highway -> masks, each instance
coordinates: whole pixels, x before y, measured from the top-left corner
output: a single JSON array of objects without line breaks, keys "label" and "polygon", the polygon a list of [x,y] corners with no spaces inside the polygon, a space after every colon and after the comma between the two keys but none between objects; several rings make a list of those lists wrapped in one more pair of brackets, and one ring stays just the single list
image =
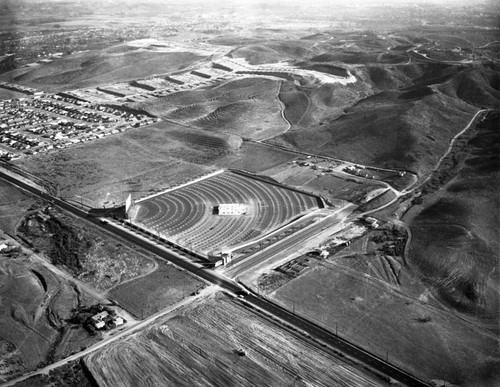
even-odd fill
[{"label": "highway", "polygon": [[[345,217],[335,213],[333,216],[329,216],[299,231],[284,239],[273,244],[262,251],[255,254],[236,264],[225,271],[225,274],[232,278],[236,278],[246,271],[270,259],[270,258],[279,254],[292,254],[297,250],[297,246],[303,246],[306,241],[322,232],[324,230],[340,225]],[[330,232],[334,233],[335,229]],[[340,228],[337,231],[340,231]]]},{"label": "highway", "polygon": [[[155,239],[149,240],[146,234],[142,235],[128,230],[119,224],[111,222],[104,222],[99,218],[89,216],[87,212],[68,202],[51,196],[35,187],[4,172],[0,171],[0,177],[27,191],[32,193],[75,215],[83,218],[101,228],[141,247],[168,261],[173,263],[211,283],[216,284],[228,292],[244,297],[244,303],[251,307],[256,308],[272,316],[277,317],[298,328],[308,333],[313,339],[326,344],[384,374],[409,386],[430,386],[427,383],[386,362],[382,359],[339,337],[311,322],[292,313],[269,301],[247,290],[235,281],[215,271],[204,268],[203,266],[192,261],[181,253],[177,253],[158,243]],[[305,230],[307,231],[300,238],[308,238],[326,225],[321,222]],[[275,253],[273,248],[261,259],[265,259]],[[332,222],[338,222],[335,216],[326,219]],[[322,349],[319,343],[317,348]],[[276,249],[283,248],[279,245]]]}]

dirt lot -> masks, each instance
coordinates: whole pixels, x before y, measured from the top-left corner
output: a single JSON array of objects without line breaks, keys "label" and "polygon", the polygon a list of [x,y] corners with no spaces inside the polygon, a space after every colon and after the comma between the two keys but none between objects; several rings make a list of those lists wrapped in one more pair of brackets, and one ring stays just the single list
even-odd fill
[{"label": "dirt lot", "polygon": [[72,317],[73,308],[92,304],[96,301],[65,280],[57,277],[42,265],[34,261],[28,256],[23,254],[15,258],[0,255],[0,295],[2,302],[0,309],[0,348],[1,354],[0,381],[8,379],[37,367],[57,360],[93,343],[97,340],[97,336],[92,337],[83,328],[69,325],[67,320]]},{"label": "dirt lot", "polygon": [[109,296],[115,300],[123,307],[138,318],[143,319],[180,300],[204,287],[204,283],[198,279],[173,265],[160,261],[159,260],[157,269],[153,272],[140,278],[129,281],[116,287],[109,292]]},{"label": "dirt lot", "polygon": [[336,172],[324,172],[325,169],[330,171],[329,165],[336,163],[332,161],[322,163],[326,165],[320,168],[315,164],[307,166],[300,165],[296,162],[283,163],[274,167],[267,169],[263,173],[286,185],[306,190],[321,196],[329,202],[335,205],[335,203],[341,204],[347,201],[359,205],[371,199],[373,195],[381,189],[385,189],[385,185],[378,182],[364,179],[355,178],[349,175]]},{"label": "dirt lot", "polygon": [[289,385],[304,386],[308,385],[325,386],[379,386],[385,384],[353,365],[320,351],[307,342],[243,308],[235,301],[219,293],[211,296],[199,303],[183,308],[147,330],[103,349],[86,357],[85,362],[100,386],[192,385],[215,386],[245,386],[252,385],[285,386]]}]

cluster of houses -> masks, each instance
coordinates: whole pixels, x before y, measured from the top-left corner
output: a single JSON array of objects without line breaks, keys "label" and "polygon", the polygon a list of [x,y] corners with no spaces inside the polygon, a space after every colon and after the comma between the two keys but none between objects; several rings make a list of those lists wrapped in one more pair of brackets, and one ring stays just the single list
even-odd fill
[{"label": "cluster of houses", "polygon": [[20,247],[12,242],[13,241],[7,240],[0,240],[0,254],[5,255],[9,255],[11,254],[19,251]]},{"label": "cluster of houses", "polygon": [[307,156],[306,159],[301,159],[293,160],[292,163],[302,167],[309,167],[314,170],[318,170],[322,172],[322,174],[326,173],[333,172],[338,165],[333,160],[329,160],[320,158],[312,158],[311,156]]},{"label": "cluster of houses", "polygon": [[16,150],[26,154],[35,154],[57,148],[63,148],[79,143],[97,139],[129,129],[154,123],[157,119],[140,114],[126,112],[109,107],[95,105],[82,101],[58,95],[38,95],[33,97],[10,100],[4,100],[0,102],[0,158],[7,160],[14,160],[22,156]]},{"label": "cluster of houses", "polygon": [[110,84],[103,86],[78,89],[66,92],[67,95],[99,103],[114,103],[143,102],[152,99],[161,98],[173,93],[185,90],[190,90],[202,86],[212,84],[241,75],[234,74],[228,74],[233,70],[222,65],[213,62],[197,70],[187,70],[183,72],[176,72],[175,75],[163,74],[159,74],[135,81]]},{"label": "cluster of houses", "polygon": [[367,170],[362,167],[358,166],[350,165],[343,170],[346,172],[356,176],[363,177],[369,179],[374,179],[375,177],[374,175],[369,173]]},{"label": "cluster of houses", "polygon": [[95,329],[100,330],[112,329],[117,327],[123,325],[125,321],[124,321],[122,317],[116,315],[114,316],[111,315],[105,310],[101,312],[94,315],[90,318],[92,324]]}]

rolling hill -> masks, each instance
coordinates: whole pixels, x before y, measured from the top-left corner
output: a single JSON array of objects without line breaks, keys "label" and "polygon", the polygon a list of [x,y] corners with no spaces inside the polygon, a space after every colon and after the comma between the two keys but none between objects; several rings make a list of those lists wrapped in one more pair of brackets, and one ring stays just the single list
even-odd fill
[{"label": "rolling hill", "polygon": [[[155,52],[137,48],[132,50],[127,46],[119,46],[104,50],[83,52],[59,59],[45,65],[19,69],[2,75],[1,79],[51,92],[56,92],[79,88],[95,86],[100,84],[118,82],[137,79],[160,73],[165,73],[177,70],[203,57],[187,52]],[[120,47],[124,47],[123,51]]]},{"label": "rolling hill", "polygon": [[465,127],[478,108],[498,106],[500,102],[499,77],[497,70],[486,66],[476,66],[437,64],[413,64],[415,65],[387,67],[370,66],[352,71],[361,81],[352,85],[325,87],[313,90],[296,86],[293,94],[290,86],[283,89],[281,95],[285,103],[285,117],[292,117],[293,129],[272,140],[272,142],[297,149],[366,164],[412,170],[422,176],[429,172],[447,148],[452,137]]}]

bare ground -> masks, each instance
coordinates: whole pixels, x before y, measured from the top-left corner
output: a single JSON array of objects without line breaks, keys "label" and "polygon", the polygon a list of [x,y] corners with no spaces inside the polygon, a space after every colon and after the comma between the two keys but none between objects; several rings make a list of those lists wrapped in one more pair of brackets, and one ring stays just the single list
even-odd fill
[{"label": "bare ground", "polygon": [[98,352],[88,356],[85,361],[100,386],[134,385],[139,386],[154,385],[245,386],[250,384],[276,386],[294,385],[341,386],[358,386],[383,385],[382,381],[375,379],[354,366],[316,349],[307,342],[263,318],[243,308],[236,302],[218,293],[199,304],[183,308],[144,332],[125,339],[118,344],[113,344]]},{"label": "bare ground", "polygon": [[0,295],[2,299],[2,306],[0,310],[0,342],[2,350],[2,360],[0,370],[0,381],[34,369],[39,365],[52,362],[94,342],[97,337],[92,337],[82,328],[71,329],[65,321],[72,316],[72,309],[79,306],[91,304],[96,301],[84,293],[76,290],[72,284],[65,280],[57,277],[40,264],[32,262],[27,256],[15,259],[0,256]]},{"label": "bare ground", "polygon": [[[453,313],[438,307],[424,286],[410,277],[404,278],[401,286],[387,283],[387,275],[383,275],[384,265],[377,264],[378,268],[374,273],[369,266],[367,276],[361,267],[351,268],[349,264],[339,264],[337,259],[333,258],[290,281],[270,295],[271,298],[291,310],[310,319],[382,358],[388,357],[389,361],[410,372],[426,380],[440,379],[459,384],[465,381],[495,360],[497,343],[496,336],[485,331],[474,323],[460,319]],[[362,261],[373,260],[370,256],[364,256]]]}]

